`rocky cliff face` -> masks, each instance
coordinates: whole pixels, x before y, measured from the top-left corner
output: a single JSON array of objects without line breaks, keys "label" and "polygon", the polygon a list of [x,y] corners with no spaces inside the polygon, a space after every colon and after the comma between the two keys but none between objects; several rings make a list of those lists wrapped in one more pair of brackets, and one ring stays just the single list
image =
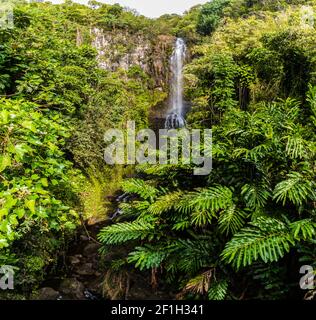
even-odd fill
[{"label": "rocky cliff face", "polygon": [[120,68],[126,70],[135,65],[139,66],[154,79],[156,87],[160,87],[165,90],[168,86],[170,72],[169,67],[169,60],[174,46],[175,38],[171,36],[161,35],[154,39],[150,39],[150,35],[138,34],[132,34],[121,30],[115,31],[105,31],[95,28],[90,31],[93,41],[93,46],[98,50],[98,59],[100,67],[109,70],[114,71]]}]

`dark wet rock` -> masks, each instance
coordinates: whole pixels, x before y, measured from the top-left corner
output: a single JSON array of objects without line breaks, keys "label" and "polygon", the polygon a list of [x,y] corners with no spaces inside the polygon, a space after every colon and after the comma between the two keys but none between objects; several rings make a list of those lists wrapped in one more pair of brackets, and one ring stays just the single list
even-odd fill
[{"label": "dark wet rock", "polygon": [[57,300],[60,294],[60,293],[52,288],[48,287],[44,287],[39,290],[37,299],[40,300]]},{"label": "dark wet rock", "polygon": [[81,282],[74,278],[68,278],[70,279],[65,279],[61,282],[59,290],[63,295],[65,297],[68,299],[76,299],[80,300],[85,299],[84,292],[84,286]]},{"label": "dark wet rock", "polygon": [[98,254],[98,251],[101,246],[99,244],[95,243],[89,243],[88,245],[84,247],[83,251],[83,255],[87,257],[92,256],[90,255]]},{"label": "dark wet rock", "polygon": [[96,271],[93,267],[93,264],[91,263],[85,263],[85,264],[78,266],[75,271],[78,274],[84,276],[90,276],[94,275]]},{"label": "dark wet rock", "polygon": [[84,241],[82,242],[86,241],[89,241],[89,237],[85,235],[80,235],[80,241]]},{"label": "dark wet rock", "polygon": [[79,255],[74,255],[76,256],[71,256],[68,258],[70,263],[70,264],[75,265],[80,263],[81,262],[80,257],[77,256]]}]

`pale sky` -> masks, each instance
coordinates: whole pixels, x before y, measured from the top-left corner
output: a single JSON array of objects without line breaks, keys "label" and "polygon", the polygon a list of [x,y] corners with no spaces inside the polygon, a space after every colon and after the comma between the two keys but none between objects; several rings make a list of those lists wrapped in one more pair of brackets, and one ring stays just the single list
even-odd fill
[{"label": "pale sky", "polygon": [[[100,2],[111,4],[118,3],[122,5],[122,6],[126,6],[130,8],[136,9],[139,13],[148,17],[158,17],[164,14],[169,13],[169,14],[174,13],[181,14],[185,11],[198,4],[209,2],[211,0],[97,0]],[[89,0],[75,0],[76,2],[83,3],[87,3]],[[59,3],[64,2],[61,0],[49,0],[54,3]]]}]

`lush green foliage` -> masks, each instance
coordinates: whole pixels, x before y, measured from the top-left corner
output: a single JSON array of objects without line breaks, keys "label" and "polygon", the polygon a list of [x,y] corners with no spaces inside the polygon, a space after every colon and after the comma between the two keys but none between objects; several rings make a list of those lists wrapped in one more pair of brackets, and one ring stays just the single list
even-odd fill
[{"label": "lush green foliage", "polygon": [[225,7],[229,4],[230,0],[214,0],[210,2],[209,2],[204,5],[203,6],[200,11],[197,24],[197,32],[205,36],[210,34],[215,30],[219,23],[223,15],[223,11]]},{"label": "lush green foliage", "polygon": [[147,122],[149,108],[165,97],[165,93],[154,89],[154,80],[138,66],[130,66],[129,70],[106,71],[98,67],[97,51],[93,46],[93,36],[91,31],[94,27],[107,32],[137,33],[147,38],[160,32],[149,20],[117,5],[111,6],[94,2],[91,7],[77,4],[67,1],[59,6],[46,3],[25,3],[21,1],[14,8],[14,29],[0,29],[0,92],[2,98],[0,106],[0,264],[10,264],[18,268],[15,281],[16,290],[24,289],[27,294],[41,282],[48,266],[54,264],[66,242],[80,222],[78,212],[83,212],[83,218],[105,218],[108,203],[104,201],[106,195],[116,192],[116,185],[111,179],[120,180],[123,171],[106,168],[103,158],[103,134],[107,128],[124,127],[126,119],[137,119],[138,127],[144,127]]},{"label": "lush green foliage", "polygon": [[40,225],[43,229],[60,231],[65,228],[74,228],[69,215],[76,216],[65,203],[61,201],[62,197],[61,190],[73,192],[74,188],[70,184],[69,177],[76,174],[70,162],[65,160],[64,155],[61,149],[65,143],[65,138],[68,138],[67,129],[60,124],[61,120],[58,114],[52,114],[48,116],[42,113],[36,105],[18,100],[13,102],[2,100],[0,116],[1,132],[1,154],[0,161],[1,183],[1,231],[0,248],[8,247],[10,242],[21,237],[33,223]]},{"label": "lush green foliage", "polygon": [[276,7],[274,1],[239,1],[225,2],[226,9],[222,10],[223,1],[214,1],[202,7],[198,28],[206,27],[204,34],[212,33],[210,37],[205,37],[202,43],[192,49],[195,57],[186,68],[187,98],[191,100],[193,105],[188,118],[190,126],[194,128],[213,128],[213,171],[205,178],[193,176],[188,167],[171,165],[163,166],[139,166],[142,179],[127,180],[122,187],[124,191],[133,194],[133,200],[121,206],[123,213],[117,222],[101,231],[99,239],[107,245],[130,243],[132,248],[124,261],[142,270],[152,270],[152,275],[176,285],[184,296],[191,298],[228,299],[255,298],[276,299],[303,295],[298,286],[299,276],[293,280],[286,277],[290,272],[298,274],[300,262],[312,265],[314,261],[316,222],[315,218],[316,184],[315,174],[316,146],[315,107],[316,91],[313,41],[315,28],[302,22],[300,1],[284,2]]},{"label": "lush green foliage", "polygon": [[98,51],[93,47],[93,30],[98,29],[113,37],[109,53],[115,61],[135,47],[134,39],[143,39],[145,46],[161,41],[161,46],[154,46],[147,61],[154,67],[157,56],[170,54],[164,39],[172,39],[171,35],[181,36],[187,40],[191,61],[185,68],[186,99],[193,105],[187,119],[190,128],[213,128],[213,171],[206,177],[193,176],[189,165],[137,166],[137,177],[123,182],[121,191],[130,195],[129,201],[119,204],[122,214],[99,234],[99,240],[104,243],[103,254],[117,246],[123,246],[128,253],[118,261],[113,261],[114,269],[133,266],[144,272],[151,271],[154,284],[158,277],[180,291],[179,297],[219,300],[228,299],[301,297],[297,279],[288,278],[289,273],[298,273],[299,264],[315,264],[316,142],[316,92],[315,27],[302,17],[302,5],[310,5],[310,9],[316,10],[316,1],[290,0],[214,0],[202,6],[194,7],[183,16],[166,15],[154,20],[138,15],[132,10],[91,1],[89,7],[67,1],[57,6],[46,3],[20,3],[14,8],[15,28],[0,30],[0,204],[0,265],[9,264],[17,267],[16,286],[29,294],[43,278],[47,266],[53,264],[78,223],[79,212],[90,218],[107,213],[105,196],[115,192],[125,169],[106,167],[103,160],[103,134],[107,128],[124,128],[127,120],[136,120],[138,129],[147,126],[149,109],[167,97],[160,79],[162,66],[157,67],[159,73],[146,72],[137,65],[105,70],[98,67]]}]

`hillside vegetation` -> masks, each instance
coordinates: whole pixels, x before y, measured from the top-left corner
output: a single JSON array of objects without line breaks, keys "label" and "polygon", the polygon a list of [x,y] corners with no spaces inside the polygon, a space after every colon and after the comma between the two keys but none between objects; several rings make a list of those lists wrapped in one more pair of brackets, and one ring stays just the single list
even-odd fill
[{"label": "hillside vegetation", "polygon": [[[157,19],[149,19],[118,5],[111,6],[92,1],[86,6],[67,1],[63,4],[15,2],[14,11],[14,29],[0,29],[0,265],[12,265],[15,269],[15,293],[0,293],[5,298],[29,298],[62,256],[66,255],[67,248],[77,229],[86,220],[104,220],[112,207],[107,199],[119,193],[130,193],[129,201],[120,204],[121,215],[99,233],[98,240],[103,244],[99,259],[112,262],[106,267],[115,275],[125,275],[137,268],[155,287],[166,286],[180,299],[206,299],[215,300],[312,298],[316,291],[299,289],[300,265],[316,265],[316,66],[315,25],[316,1],[289,0],[214,0],[202,6],[196,6],[183,15],[165,15]],[[208,176],[194,176],[191,166],[180,165],[146,166],[107,166],[103,159],[104,146],[103,136],[107,128],[126,128],[126,120],[135,120],[139,129],[149,127],[148,116],[151,109],[163,103],[168,96],[169,67],[168,63],[175,37],[183,37],[188,47],[188,62],[185,68],[185,97],[191,107],[187,120],[189,128],[212,128],[213,144],[206,152],[212,150],[213,170]],[[95,47],[95,32],[99,32],[106,50]],[[112,285],[118,287],[125,277],[115,277]],[[117,260],[106,258],[114,252],[119,252]],[[146,60],[135,59],[135,52]]]}]

